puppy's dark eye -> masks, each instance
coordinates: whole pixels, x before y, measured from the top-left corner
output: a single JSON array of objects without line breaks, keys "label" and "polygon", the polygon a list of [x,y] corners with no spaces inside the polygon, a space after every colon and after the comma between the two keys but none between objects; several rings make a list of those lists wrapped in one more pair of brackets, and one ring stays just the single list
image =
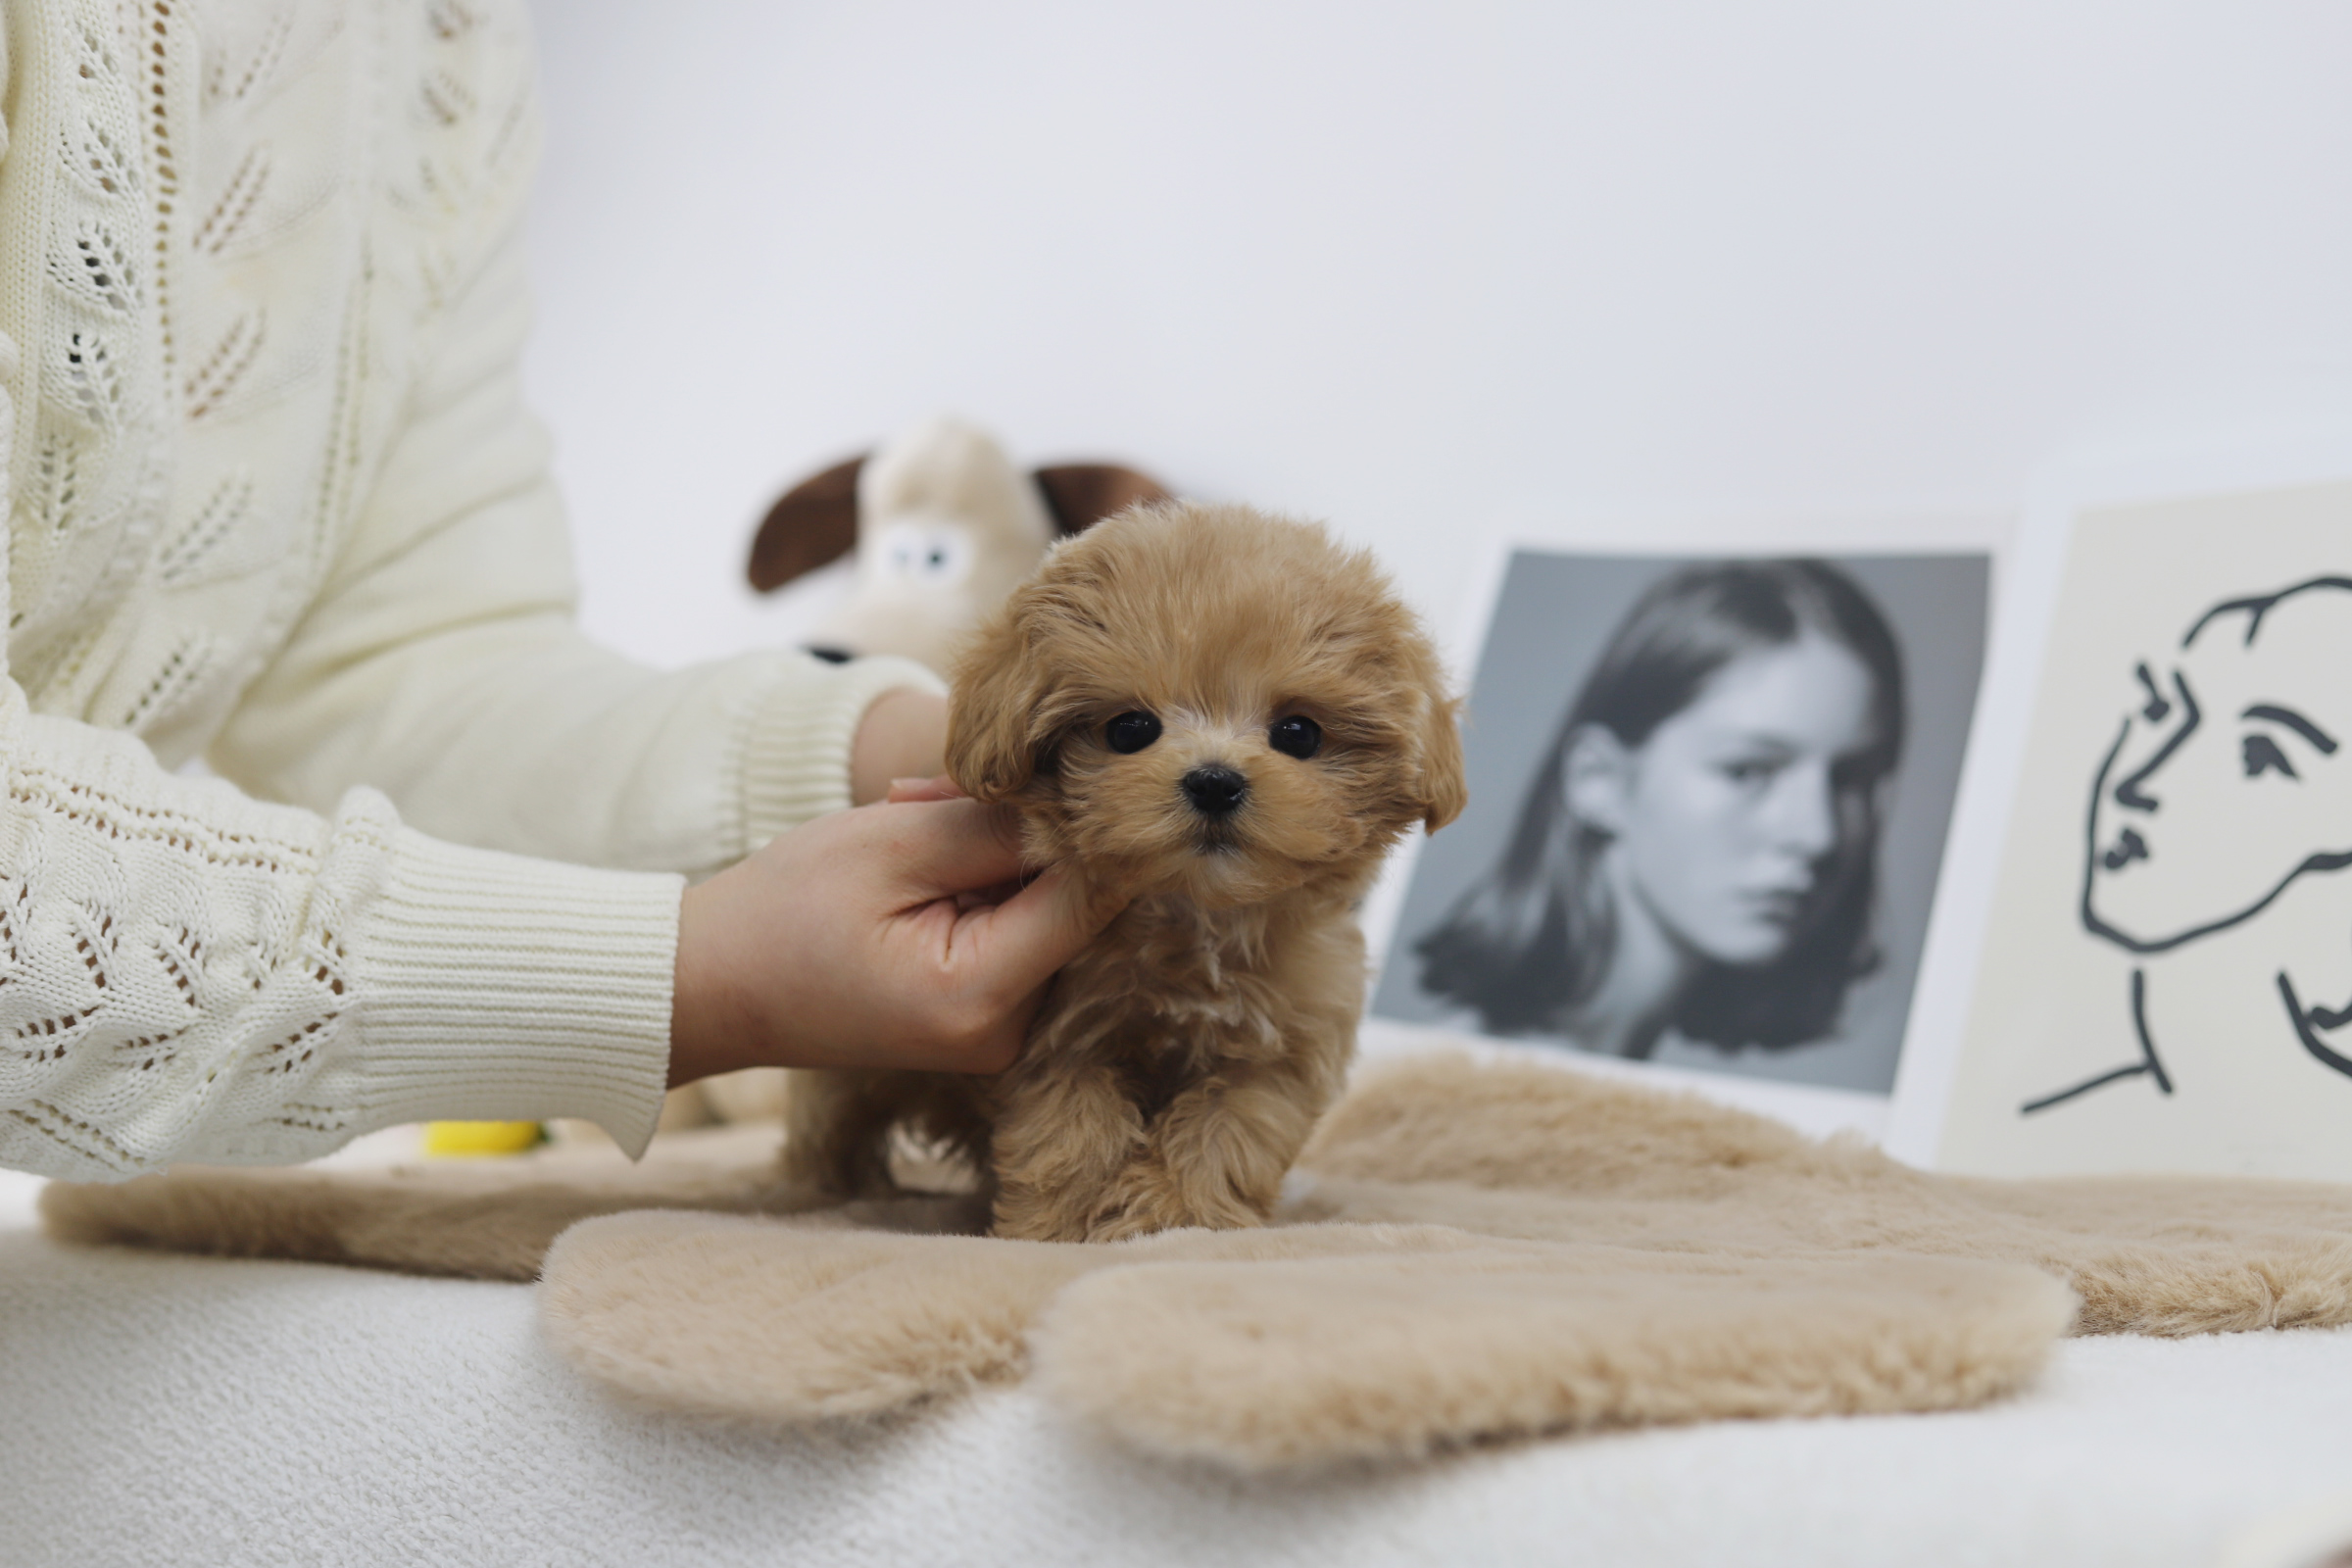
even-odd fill
[{"label": "puppy's dark eye", "polygon": [[1129,711],[1109,719],[1105,733],[1106,742],[1113,751],[1122,754],[1133,754],[1150,747],[1161,734],[1161,722],[1152,714],[1141,711]]},{"label": "puppy's dark eye", "polygon": [[1276,720],[1269,729],[1268,742],[1274,750],[1299,760],[1311,759],[1319,750],[1323,737],[1321,729],[1315,721],[1302,715],[1291,715]]}]

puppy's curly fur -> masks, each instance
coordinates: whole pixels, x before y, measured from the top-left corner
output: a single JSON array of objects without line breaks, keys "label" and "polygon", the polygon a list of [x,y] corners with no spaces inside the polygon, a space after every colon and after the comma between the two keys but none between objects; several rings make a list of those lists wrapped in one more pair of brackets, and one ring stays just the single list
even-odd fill
[{"label": "puppy's curly fur", "polygon": [[1108,1240],[1177,1226],[1238,1227],[1261,1223],[1310,1128],[1339,1091],[1361,1009],[1366,964],[1352,912],[1388,849],[1416,821],[1434,830],[1458,814],[1465,797],[1454,708],[1430,642],[1367,554],[1339,548],[1321,528],[1238,507],[1174,504],[1131,510],[1061,545],[976,637],[956,668],[948,752],[952,776],[972,797],[1016,808],[1033,861],[1058,863],[1133,902],[1054,983],[1017,1064],[995,1080],[895,1071],[798,1074],[789,1105],[788,1175],[839,1193],[887,1189],[894,1128],[961,1153],[993,1184],[995,1232],[1033,1240]]}]

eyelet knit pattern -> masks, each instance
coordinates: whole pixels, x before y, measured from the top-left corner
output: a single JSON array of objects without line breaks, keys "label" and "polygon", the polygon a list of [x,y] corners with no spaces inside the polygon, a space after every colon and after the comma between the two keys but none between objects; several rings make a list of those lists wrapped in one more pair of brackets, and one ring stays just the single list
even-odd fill
[{"label": "eyelet knit pattern", "polygon": [[[848,746],[866,702],[894,686],[938,684],[914,666],[876,660],[837,670],[780,652],[674,673],[641,669],[581,640],[545,437],[521,407],[514,365],[528,312],[516,235],[537,134],[525,22],[518,0],[12,0],[5,13],[10,117],[0,162],[0,460],[7,514],[6,680],[0,684],[0,1163],[86,1179],[130,1175],[175,1159],[276,1160],[318,1153],[370,1127],[426,1115],[594,1116],[633,1148],[649,1137],[663,1078],[679,873],[708,873],[807,815],[845,804]],[[200,754],[235,785],[167,771]]]}]

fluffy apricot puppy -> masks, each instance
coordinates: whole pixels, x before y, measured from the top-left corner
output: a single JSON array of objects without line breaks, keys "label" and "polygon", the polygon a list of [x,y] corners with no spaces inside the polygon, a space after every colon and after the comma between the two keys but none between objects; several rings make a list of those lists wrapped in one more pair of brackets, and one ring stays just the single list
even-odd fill
[{"label": "fluffy apricot puppy", "polygon": [[827,1072],[796,1075],[786,1154],[790,1175],[844,1193],[886,1189],[894,1128],[965,1156],[992,1190],[996,1234],[1041,1240],[1107,1240],[1178,1226],[1236,1227],[1262,1223],[1306,1134],[1341,1087],[1364,999],[1366,958],[1352,912],[1391,846],[1416,822],[1433,830],[1458,815],[1465,796],[1454,708],[1430,641],[1366,553],[1339,548],[1321,528],[1238,507],[1171,504],[1131,510],[1057,547],[969,645],[956,675],[947,760],[959,788],[1018,810],[1031,859],[1065,865],[1126,909],[1054,983],[1016,1065],[993,1080],[911,1073]]}]

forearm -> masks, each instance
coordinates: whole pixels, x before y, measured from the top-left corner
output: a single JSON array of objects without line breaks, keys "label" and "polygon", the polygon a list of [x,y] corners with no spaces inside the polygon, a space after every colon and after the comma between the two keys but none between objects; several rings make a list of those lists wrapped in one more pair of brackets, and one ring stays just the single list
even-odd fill
[{"label": "forearm", "polygon": [[210,758],[222,774],[273,797],[320,808],[357,782],[384,789],[414,825],[443,838],[574,862],[707,875],[800,821],[881,793],[891,775],[937,766],[937,722],[927,743],[906,713],[938,700],[921,695],[928,673],[891,661],[838,667],[780,651],[671,673],[647,670],[584,641],[564,617],[541,614],[505,623],[456,627],[348,661],[317,646],[271,674],[214,745]]},{"label": "forearm", "polygon": [[[217,770],[260,794],[323,809],[355,783],[385,789],[412,824],[451,839],[585,863],[708,874],[793,824],[849,804],[867,707],[892,689],[944,690],[931,673],[902,661],[868,660],[838,667],[782,649],[669,673],[646,668],[588,641],[572,622],[575,590],[562,507],[548,472],[549,440],[522,405],[516,358],[528,318],[518,236],[496,248],[459,300],[347,544],[298,627],[247,692],[207,754]],[[872,746],[869,772],[935,767],[904,747]],[[859,790],[878,794],[880,779],[858,778]]]},{"label": "forearm", "polygon": [[0,1054],[0,1164],[87,1179],[131,1175],[177,1160],[278,1161],[317,1155],[370,1128],[425,1116],[589,1116],[633,1148],[650,1135],[664,1075],[679,879],[554,865],[438,843],[403,826],[380,795],[358,791],[332,817],[253,802],[222,783],[166,775],[134,740],[64,720],[26,716],[10,687],[0,730],[7,787],[0,813],[0,1032],[18,1044]]},{"label": "forearm", "polygon": [[945,697],[935,692],[902,686],[884,693],[867,708],[853,740],[850,773],[852,805],[867,805],[890,797],[892,784],[911,780],[930,780],[944,773],[948,705]]}]

